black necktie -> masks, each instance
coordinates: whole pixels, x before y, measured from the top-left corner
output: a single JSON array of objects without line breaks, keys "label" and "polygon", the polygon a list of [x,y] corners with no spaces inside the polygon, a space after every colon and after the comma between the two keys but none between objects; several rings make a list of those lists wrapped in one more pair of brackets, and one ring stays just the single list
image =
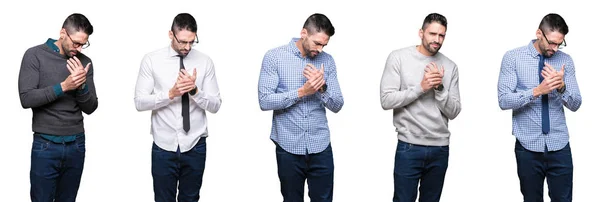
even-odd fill
[{"label": "black necktie", "polygon": [[[187,132],[189,131],[190,127],[189,108],[189,97],[188,93],[184,93],[182,96],[182,107],[183,125],[183,129]],[[180,58],[180,70],[183,69],[185,69],[183,62],[183,57],[185,56],[179,56]]]},{"label": "black necktie", "polygon": [[[549,112],[548,99],[548,95],[542,95],[542,131],[543,135],[548,133],[550,129],[549,124]],[[540,54],[539,57],[539,76],[540,84],[544,79],[541,74],[542,71],[545,65],[544,64],[544,56]]]}]

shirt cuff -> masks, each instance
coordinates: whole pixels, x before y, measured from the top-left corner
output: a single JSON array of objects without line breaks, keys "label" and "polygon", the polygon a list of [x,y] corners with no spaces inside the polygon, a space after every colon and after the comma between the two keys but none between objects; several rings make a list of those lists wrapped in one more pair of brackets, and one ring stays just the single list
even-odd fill
[{"label": "shirt cuff", "polygon": [[53,88],[54,92],[56,96],[57,97],[61,97],[59,96],[63,95],[63,91],[60,83],[53,86]]},{"label": "shirt cuff", "polygon": [[322,101],[322,102],[326,104],[329,99],[330,95],[328,91],[326,91],[322,93],[320,92],[319,91],[320,98]]},{"label": "shirt cuff", "polygon": [[[527,103],[529,103],[535,100],[537,97],[535,97],[533,93],[533,88],[523,92],[520,97],[522,98],[520,99],[526,99],[527,101]],[[543,96],[541,95],[539,96],[537,96],[539,97]]]}]

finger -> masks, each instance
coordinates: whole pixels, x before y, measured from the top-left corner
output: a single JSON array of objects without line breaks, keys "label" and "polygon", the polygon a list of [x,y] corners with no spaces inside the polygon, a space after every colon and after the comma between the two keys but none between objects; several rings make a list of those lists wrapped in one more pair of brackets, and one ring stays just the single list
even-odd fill
[{"label": "finger", "polygon": [[309,67],[310,70],[316,70],[316,68],[314,67],[315,66],[309,63],[307,63],[306,66]]},{"label": "finger", "polygon": [[197,75],[197,71],[196,68],[194,68],[193,72],[193,76],[195,79]]},{"label": "finger", "polygon": [[322,80],[318,83],[317,88],[318,89],[319,89],[326,83],[324,82],[326,81]]},{"label": "finger", "polygon": [[548,72],[553,74],[557,72],[556,71],[553,67],[547,66],[545,66],[542,71],[548,71]]},{"label": "finger", "polygon": [[429,81],[429,82],[434,83],[441,83],[442,79],[438,78],[431,78]]},{"label": "finger", "polygon": [[75,59],[75,65],[76,63],[77,67],[79,67],[83,68],[83,66],[80,60],[75,56],[73,56],[74,61]]},{"label": "finger", "polygon": [[542,71],[542,73],[541,74],[544,79],[549,78],[551,77],[550,73],[546,71]]},{"label": "finger", "polygon": [[555,81],[555,82],[550,83],[550,89],[555,89],[559,88],[562,84],[563,83],[559,81]]},{"label": "finger", "polygon": [[78,86],[84,82],[86,78],[84,77],[77,77],[75,78],[71,78],[73,79],[73,83],[74,83]]},{"label": "finger", "polygon": [[434,72],[433,67],[432,69],[431,63],[430,63],[426,65],[426,70],[427,68],[426,72]]},{"label": "finger", "polygon": [[181,72],[184,76],[188,77],[186,76],[189,76],[189,72],[188,74],[187,70],[183,69],[180,69],[180,74]]},{"label": "finger", "polygon": [[438,78],[442,76],[437,72],[432,72],[428,74],[427,77],[428,78]]},{"label": "finger", "polygon": [[91,63],[88,63],[85,68],[86,69],[84,69],[86,73],[88,72],[91,65]]},{"label": "finger", "polygon": [[441,66],[440,69],[440,73],[443,77],[445,70],[443,66]]},{"label": "finger", "polygon": [[306,69],[303,71],[303,74],[307,75],[311,75],[311,74],[310,70]]},{"label": "finger", "polygon": [[432,66],[432,69],[433,67],[434,71],[439,72],[439,68],[438,68],[436,63],[435,62],[431,62]]},{"label": "finger", "polygon": [[73,60],[74,59],[68,59],[67,62],[68,67],[69,66],[74,70],[76,70],[76,66]]},{"label": "finger", "polygon": [[565,69],[565,64],[563,64],[560,71],[563,73],[564,73]]},{"label": "finger", "polygon": [[322,64],[321,66],[320,73],[323,74],[324,74],[324,65]]},{"label": "finger", "polygon": [[74,70],[72,68],[68,63],[66,66],[68,70],[70,73],[70,74],[74,74]]},{"label": "finger", "polygon": [[182,73],[180,73],[178,77],[178,82],[184,82],[184,81],[188,80],[186,76]]}]

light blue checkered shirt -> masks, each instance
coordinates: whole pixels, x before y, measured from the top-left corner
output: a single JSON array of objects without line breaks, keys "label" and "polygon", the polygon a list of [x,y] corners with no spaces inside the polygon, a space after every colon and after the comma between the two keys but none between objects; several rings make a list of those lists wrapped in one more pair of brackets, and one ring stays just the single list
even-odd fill
[{"label": "light blue checkered shirt", "polygon": [[[263,111],[273,110],[273,116],[271,134],[270,138],[288,152],[299,155],[318,153],[326,149],[330,142],[330,133],[326,116],[326,108],[336,113],[342,108],[344,101],[337,78],[336,67],[333,57],[323,51],[314,58],[304,57],[294,43],[299,39],[294,37],[288,44],[269,50],[265,55],[263,59],[258,86],[258,95],[260,107]],[[327,90],[323,93],[316,93],[299,99],[297,90],[308,80],[303,76],[303,71],[308,62],[318,68],[324,63]]]},{"label": "light blue checkered shirt", "polygon": [[540,55],[533,44],[536,40],[532,40],[529,45],[517,48],[506,52],[502,60],[501,69],[498,82],[498,99],[500,107],[502,110],[512,109],[512,133],[523,146],[530,151],[539,152],[543,152],[547,146],[548,151],[556,151],[561,149],[566,146],[569,141],[569,135],[566,123],[563,105],[572,111],[576,111],[580,107],[582,100],[576,79],[574,63],[569,55],[559,50],[551,57],[544,60],[559,72],[563,64],[565,64],[565,70],[564,81],[566,86],[563,95],[555,90],[548,94],[548,100],[550,120],[550,131],[545,136],[542,132],[542,109],[541,96],[537,97],[533,97],[533,89],[539,85],[539,73],[538,67]]}]

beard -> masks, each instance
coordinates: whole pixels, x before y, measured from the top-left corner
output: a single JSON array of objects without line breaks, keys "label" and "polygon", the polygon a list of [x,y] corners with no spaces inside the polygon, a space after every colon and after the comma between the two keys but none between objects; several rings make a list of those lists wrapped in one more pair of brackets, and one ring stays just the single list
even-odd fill
[{"label": "beard", "polygon": [[540,44],[538,48],[539,48],[540,51],[541,49],[542,54],[545,58],[549,58],[553,56],[555,53],[555,51],[554,50],[549,48],[546,46],[542,46],[542,44]]},{"label": "beard", "polygon": [[[432,42],[431,42],[427,44],[426,45],[424,41],[422,45],[423,45],[423,46],[428,52],[432,54],[436,54],[438,52],[442,45],[440,43]],[[434,44],[438,45],[438,47],[433,47]]]},{"label": "beard", "polygon": [[189,55],[190,49],[177,49],[176,51],[179,55],[183,56],[187,56],[188,53]]},{"label": "beard", "polygon": [[65,57],[70,58],[76,56],[79,52],[76,50],[71,49],[68,47],[66,47],[64,43],[62,44],[61,45],[65,55]]},{"label": "beard", "polygon": [[[303,50],[306,54],[306,56],[310,58],[311,59],[313,59],[320,53],[316,50],[310,50],[310,47],[307,40],[304,40],[302,44]],[[313,55],[314,52],[314,57]]]}]

